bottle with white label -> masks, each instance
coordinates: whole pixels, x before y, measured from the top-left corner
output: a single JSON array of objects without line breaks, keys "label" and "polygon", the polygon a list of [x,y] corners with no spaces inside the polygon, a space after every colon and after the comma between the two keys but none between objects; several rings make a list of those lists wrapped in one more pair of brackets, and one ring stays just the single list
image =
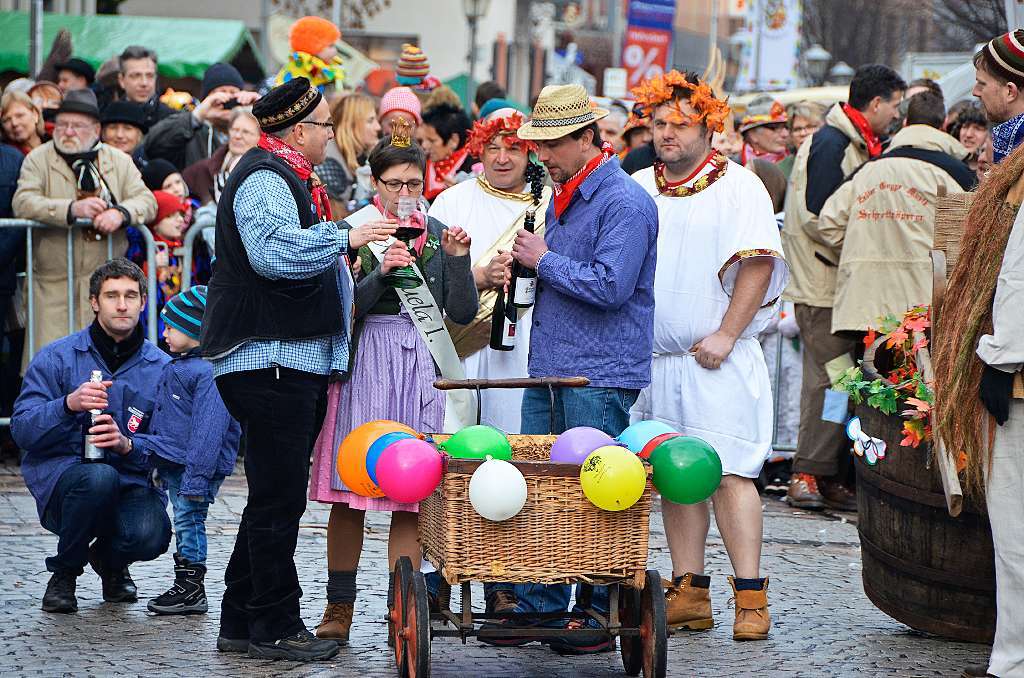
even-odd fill
[{"label": "bottle with white label", "polygon": [[489,345],[492,349],[502,351],[512,351],[515,347],[515,338],[518,319],[517,309],[511,302],[511,291],[507,297],[503,291],[499,288],[493,309],[491,331]]},{"label": "bottle with white label", "polygon": [[[92,463],[103,462],[105,459],[105,449],[97,447],[93,443],[93,436],[87,433],[85,437],[83,452],[83,462]],[[99,383],[103,381],[102,372],[94,369],[91,373],[90,382],[95,383]],[[89,410],[90,416],[90,427],[95,424],[97,417],[102,414],[102,410],[97,409]]]},{"label": "bottle with white label", "polygon": [[[530,308],[535,303],[537,287],[537,271],[514,260],[512,265],[510,286],[509,284],[511,304],[520,309]],[[539,165],[530,162],[526,170],[526,177],[531,189],[533,204],[527,211],[524,217],[524,229],[532,234],[535,230],[535,217],[543,189],[543,170]]]}]

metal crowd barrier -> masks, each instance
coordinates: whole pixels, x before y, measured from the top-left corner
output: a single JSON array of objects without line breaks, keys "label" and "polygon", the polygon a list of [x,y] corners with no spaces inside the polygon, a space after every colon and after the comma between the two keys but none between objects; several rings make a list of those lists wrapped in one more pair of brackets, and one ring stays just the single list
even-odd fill
[{"label": "metal crowd barrier", "polygon": [[[174,253],[179,256],[186,262],[193,262],[193,251],[195,239],[207,230],[212,231],[216,230],[214,226],[208,226],[203,228],[190,228],[186,233],[181,247],[176,249]],[[181,289],[186,290],[191,287],[192,269],[191,263],[182,267]]]},{"label": "metal crowd barrier", "polygon": [[[34,357],[35,333],[35,306],[33,260],[33,231],[45,229],[66,231],[68,324],[68,335],[73,334],[81,329],[76,326],[74,272],[74,238],[81,238],[80,229],[91,226],[91,220],[78,220],[71,226],[57,226],[27,219],[0,219],[0,229],[26,229],[26,255],[25,290],[27,299],[26,344],[29,360]],[[142,233],[146,246],[147,270],[147,285],[150,294],[149,298],[154,299],[153,292],[156,288],[156,274],[155,243],[152,233],[146,225],[134,226]],[[156,304],[147,302],[146,313],[147,338],[154,343],[157,341],[157,313]],[[107,257],[108,261],[116,256],[124,256],[123,252],[115,253],[110,235],[106,236]],[[0,426],[9,426],[10,422],[9,418],[0,418]],[[5,320],[0,317],[0,324]]]}]

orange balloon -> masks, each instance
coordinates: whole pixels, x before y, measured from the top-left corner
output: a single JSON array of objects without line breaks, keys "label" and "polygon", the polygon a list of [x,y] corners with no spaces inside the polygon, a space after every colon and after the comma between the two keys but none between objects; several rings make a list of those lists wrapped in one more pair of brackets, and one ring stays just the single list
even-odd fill
[{"label": "orange balloon", "polygon": [[382,435],[393,432],[405,432],[413,435],[417,435],[413,429],[398,422],[387,420],[376,420],[359,426],[349,433],[340,444],[337,459],[337,470],[342,481],[349,490],[361,496],[372,498],[381,498],[385,496],[378,486],[372,482],[366,470],[365,459],[370,446]]}]

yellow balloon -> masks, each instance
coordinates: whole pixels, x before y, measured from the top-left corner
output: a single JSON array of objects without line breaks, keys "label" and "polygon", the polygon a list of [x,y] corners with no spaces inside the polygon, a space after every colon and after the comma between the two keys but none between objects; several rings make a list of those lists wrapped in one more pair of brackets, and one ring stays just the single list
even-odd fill
[{"label": "yellow balloon", "polygon": [[598,508],[610,511],[621,511],[630,508],[642,497],[647,483],[647,474],[643,464],[636,454],[626,448],[618,446],[605,446],[597,449],[589,455],[581,466],[580,479],[584,495]]}]

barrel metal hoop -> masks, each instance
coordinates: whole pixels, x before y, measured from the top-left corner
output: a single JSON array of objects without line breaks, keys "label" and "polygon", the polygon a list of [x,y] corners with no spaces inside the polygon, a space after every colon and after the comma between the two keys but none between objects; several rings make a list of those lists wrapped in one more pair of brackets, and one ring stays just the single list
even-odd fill
[{"label": "barrel metal hoop", "polygon": [[865,575],[864,580],[864,590],[870,601],[880,610],[894,619],[914,629],[962,641],[977,643],[991,643],[994,635],[994,621],[991,629],[982,628],[969,625],[965,625],[937,618],[930,615],[924,615],[909,611],[869,584],[869,579]]},{"label": "barrel metal hoop", "polygon": [[934,582],[962,589],[983,592],[991,592],[994,596],[995,586],[995,579],[976,575],[970,578],[911,562],[888,553],[875,544],[866,536],[862,530],[858,529],[862,548],[872,556],[887,565],[901,572],[912,575],[921,581]]},{"label": "barrel metal hoop", "polygon": [[[858,483],[863,481],[876,488],[893,496],[928,506],[948,510],[944,495],[924,490],[884,477],[876,471],[864,471],[857,474]],[[982,517],[986,516],[971,505],[964,505],[965,513],[972,514]],[[883,459],[880,463],[886,463]]]}]

